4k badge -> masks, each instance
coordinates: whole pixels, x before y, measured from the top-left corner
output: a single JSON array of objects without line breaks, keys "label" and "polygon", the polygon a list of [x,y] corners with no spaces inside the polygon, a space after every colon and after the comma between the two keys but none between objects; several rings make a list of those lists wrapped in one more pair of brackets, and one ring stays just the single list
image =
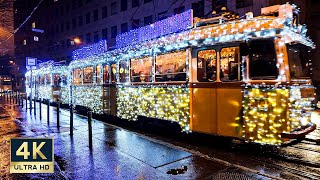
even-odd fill
[{"label": "4k badge", "polygon": [[10,173],[54,173],[54,155],[53,138],[11,138],[11,154],[10,169]]}]

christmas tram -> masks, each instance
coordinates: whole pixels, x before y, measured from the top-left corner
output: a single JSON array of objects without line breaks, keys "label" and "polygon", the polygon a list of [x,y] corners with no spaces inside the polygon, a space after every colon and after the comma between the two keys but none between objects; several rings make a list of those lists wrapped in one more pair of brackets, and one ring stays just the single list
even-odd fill
[{"label": "christmas tram", "polygon": [[[96,113],[113,115],[123,119],[136,121],[140,116],[170,121],[178,123],[183,131],[190,132],[197,132],[238,138],[250,142],[269,144],[280,144],[288,140],[302,137],[315,129],[315,125],[310,121],[312,106],[311,102],[314,98],[314,89],[309,78],[311,63],[306,54],[315,46],[312,41],[306,37],[306,28],[296,22],[297,16],[297,10],[294,6],[287,4],[262,9],[263,16],[252,17],[252,13],[248,13],[246,19],[236,20],[228,20],[223,17],[216,17],[209,19],[193,19],[191,10],[168,18],[150,25],[118,35],[116,39],[117,49],[106,51],[106,41],[101,42],[73,51],[73,60],[68,67],[69,77],[68,86],[69,90],[61,91],[62,101],[90,108]],[[279,14],[275,17],[268,14]]]}]

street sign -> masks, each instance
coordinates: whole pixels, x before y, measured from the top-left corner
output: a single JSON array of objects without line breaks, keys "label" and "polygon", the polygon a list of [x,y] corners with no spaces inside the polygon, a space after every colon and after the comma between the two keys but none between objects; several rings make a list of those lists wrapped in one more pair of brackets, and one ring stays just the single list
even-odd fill
[{"label": "street sign", "polygon": [[37,58],[30,57],[26,57],[26,66],[36,66],[37,64]]}]

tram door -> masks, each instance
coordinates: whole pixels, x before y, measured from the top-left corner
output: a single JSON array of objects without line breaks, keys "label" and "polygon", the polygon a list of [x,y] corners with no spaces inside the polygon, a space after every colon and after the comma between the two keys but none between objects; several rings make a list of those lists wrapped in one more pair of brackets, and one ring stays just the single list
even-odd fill
[{"label": "tram door", "polygon": [[217,54],[218,56],[219,75],[219,80],[216,87],[217,101],[217,107],[216,105],[217,113],[217,134],[225,136],[240,137],[242,132],[242,125],[240,121],[241,117],[242,105],[242,81],[241,65],[240,52],[240,47],[235,45],[236,46],[227,46],[219,48],[219,50]]}]

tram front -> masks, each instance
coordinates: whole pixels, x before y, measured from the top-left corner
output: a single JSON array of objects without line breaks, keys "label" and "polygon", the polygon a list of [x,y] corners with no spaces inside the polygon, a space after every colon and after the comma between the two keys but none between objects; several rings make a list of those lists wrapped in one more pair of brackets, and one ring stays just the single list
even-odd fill
[{"label": "tram front", "polygon": [[243,136],[246,141],[267,144],[280,144],[292,139],[302,138],[307,134],[315,130],[316,125],[311,122],[312,102],[314,99],[314,88],[311,81],[310,76],[312,74],[311,61],[308,56],[311,48],[302,39],[293,41],[289,41],[286,36],[277,36],[272,38],[252,40],[248,42],[248,47],[242,48],[243,56],[243,75],[245,83],[243,93]]}]

